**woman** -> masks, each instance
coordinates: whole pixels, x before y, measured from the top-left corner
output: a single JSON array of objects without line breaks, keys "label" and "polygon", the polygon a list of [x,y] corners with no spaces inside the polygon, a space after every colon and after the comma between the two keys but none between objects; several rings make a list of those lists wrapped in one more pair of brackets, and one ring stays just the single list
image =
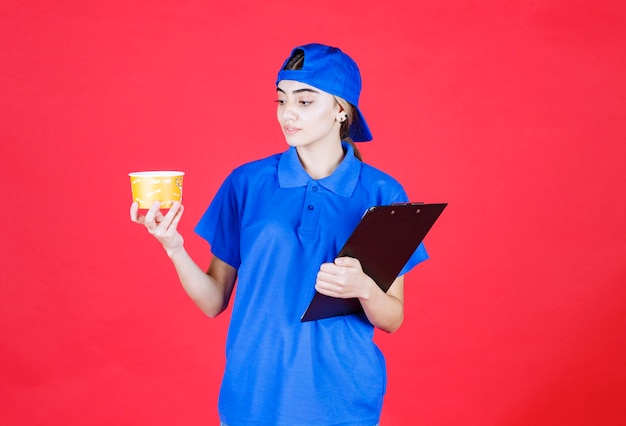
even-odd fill
[{"label": "woman", "polygon": [[[238,281],[226,346],[226,364],[219,400],[220,420],[228,426],[259,425],[317,426],[328,425],[374,426],[379,420],[386,383],[385,360],[372,341],[374,327],[390,332],[396,331],[403,321],[403,275],[399,276],[385,294],[362,270],[358,259],[334,257],[369,206],[408,201],[401,185],[390,176],[360,161],[354,142],[365,142],[373,138],[358,105],[361,87],[360,73],[354,61],[339,49],[318,44],[296,47],[279,72],[277,80],[277,118],[289,147],[285,152],[238,167],[227,177],[196,228],[196,232],[210,243],[213,259],[206,273],[187,255],[177,226],[183,214],[183,205],[174,205],[164,217],[156,203],[144,216],[139,216],[136,203],[131,206],[131,220],[144,225],[162,244],[175,266],[184,289],[203,312],[212,318],[224,311]],[[334,297],[359,299],[365,313],[307,322],[299,322],[315,291]],[[421,245],[404,268],[403,274],[428,256]]]}]

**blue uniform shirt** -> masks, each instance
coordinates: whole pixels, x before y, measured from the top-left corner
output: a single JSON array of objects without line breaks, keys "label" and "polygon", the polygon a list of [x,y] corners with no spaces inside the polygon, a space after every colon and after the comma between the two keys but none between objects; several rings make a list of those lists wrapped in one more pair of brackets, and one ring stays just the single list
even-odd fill
[{"label": "blue uniform shirt", "polygon": [[[210,243],[213,254],[238,270],[238,280],[226,346],[226,364],[219,400],[219,410],[222,421],[232,426],[256,425],[311,426],[315,425],[372,426],[379,421],[386,381],[385,360],[373,341],[373,328],[363,313],[302,323],[300,319],[315,292],[314,285],[320,264],[332,261],[367,209],[372,206],[408,201],[402,186],[390,176],[358,160],[349,145],[344,144],[345,158],[332,175],[320,180],[313,180],[303,168],[294,147],[283,153],[243,165],[233,171],[224,182],[196,228],[196,232]],[[405,267],[403,274],[428,256],[421,245]]]}]

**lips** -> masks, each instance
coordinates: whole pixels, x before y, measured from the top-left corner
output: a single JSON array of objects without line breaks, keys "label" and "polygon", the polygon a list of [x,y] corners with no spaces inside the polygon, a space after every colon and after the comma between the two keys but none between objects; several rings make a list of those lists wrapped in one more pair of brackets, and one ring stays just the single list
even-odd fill
[{"label": "lips", "polygon": [[284,126],[283,129],[285,134],[290,135],[295,133],[299,131],[301,129],[290,126]]}]

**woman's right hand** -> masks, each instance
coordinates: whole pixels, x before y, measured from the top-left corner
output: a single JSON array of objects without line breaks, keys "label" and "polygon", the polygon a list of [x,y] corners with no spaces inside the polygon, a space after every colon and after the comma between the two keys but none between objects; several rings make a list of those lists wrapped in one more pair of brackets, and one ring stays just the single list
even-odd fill
[{"label": "woman's right hand", "polygon": [[145,216],[139,214],[139,207],[137,202],[132,203],[130,209],[130,217],[132,222],[144,225],[148,232],[156,238],[163,246],[169,256],[178,249],[182,248],[184,243],[184,239],[177,229],[184,210],[183,204],[174,203],[165,216],[160,210],[160,204],[157,200],[147,212]]}]

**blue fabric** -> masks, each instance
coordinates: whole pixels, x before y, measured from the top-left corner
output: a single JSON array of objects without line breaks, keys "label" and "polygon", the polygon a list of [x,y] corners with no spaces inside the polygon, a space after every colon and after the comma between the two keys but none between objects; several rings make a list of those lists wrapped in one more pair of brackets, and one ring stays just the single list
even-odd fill
[{"label": "blue fabric", "polygon": [[[295,149],[241,166],[232,172],[223,184],[196,228],[196,232],[210,243],[213,254],[238,270],[238,280],[226,348],[226,364],[219,400],[220,419],[231,426],[259,425],[319,426],[323,425],[370,426],[379,421],[386,384],[385,360],[372,340],[374,329],[363,313],[303,323],[299,321],[313,296],[316,275],[321,263],[331,262],[369,206],[408,201],[400,184],[388,175],[358,160],[349,146],[345,145],[346,157],[331,176],[320,180],[312,180],[302,167]],[[405,272],[428,256],[421,245],[405,267]]]},{"label": "blue fabric", "polygon": [[[220,422],[220,426],[228,426],[226,423]],[[373,426],[379,426],[378,422],[376,425]]]},{"label": "blue fabric", "polygon": [[[226,423],[220,422],[220,426],[228,426]],[[379,426],[378,422],[376,425],[373,426]]]}]

